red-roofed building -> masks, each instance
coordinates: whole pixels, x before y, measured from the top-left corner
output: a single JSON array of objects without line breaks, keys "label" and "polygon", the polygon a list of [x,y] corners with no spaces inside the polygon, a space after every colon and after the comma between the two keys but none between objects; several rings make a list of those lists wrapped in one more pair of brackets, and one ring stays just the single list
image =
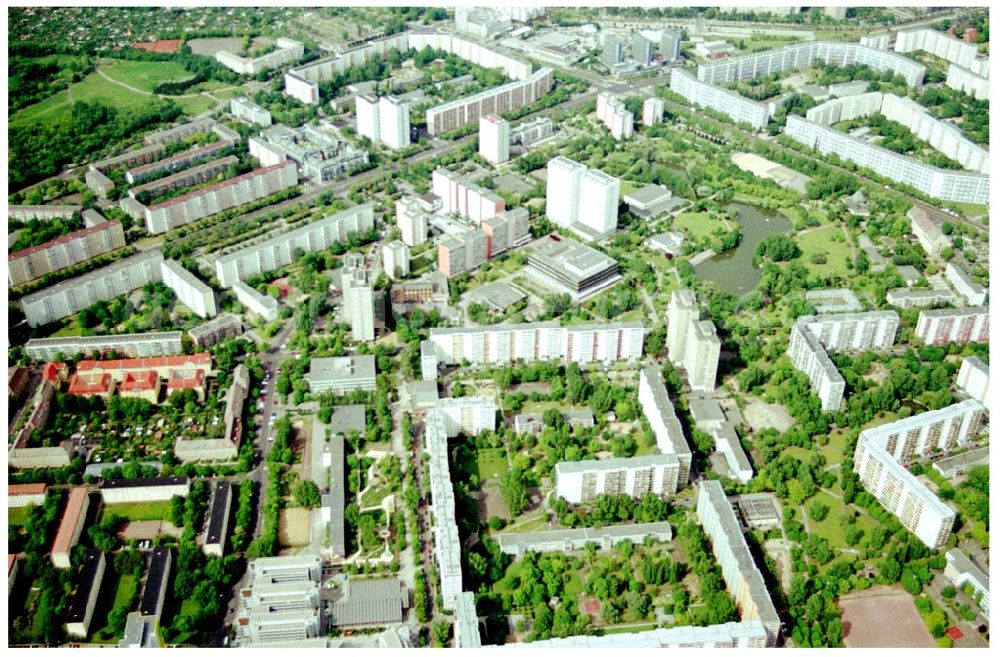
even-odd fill
[{"label": "red-roofed building", "polygon": [[946,629],[947,634],[954,642],[964,637],[964,633],[956,626],[952,626]]},{"label": "red-roofed building", "polygon": [[168,396],[176,390],[191,389],[197,393],[199,402],[203,402],[205,398],[205,389],[204,384],[205,378],[205,374],[202,369],[188,371],[176,370],[170,374],[167,385]]},{"label": "red-roofed building", "polygon": [[58,385],[67,379],[68,375],[68,366],[63,362],[51,362],[42,367],[42,379]]},{"label": "red-roofed building", "polygon": [[22,366],[16,366],[9,369],[8,374],[8,382],[9,400],[12,402],[21,398],[26,391],[30,380],[30,370]]},{"label": "red-roofed building", "polygon": [[46,483],[35,483],[31,484],[8,484],[8,508],[24,507],[30,505],[41,505],[44,503],[47,487]]},{"label": "red-roofed building", "polygon": [[146,371],[150,370],[155,371],[160,378],[169,378],[174,371],[204,370],[206,375],[213,375],[211,354],[206,352],[197,354],[166,357],[152,357],[129,359],[103,360],[82,360],[77,365],[77,373],[110,373],[117,383],[122,381],[128,372]]},{"label": "red-roofed building", "polygon": [[125,397],[135,397],[144,399],[153,404],[157,404],[160,390],[160,379],[156,372],[151,370],[136,372],[128,372],[120,385],[119,392],[120,396]]},{"label": "red-roofed building", "polygon": [[288,282],[288,277],[284,277],[275,280],[271,284],[278,288],[280,296],[283,299],[288,297],[292,290],[292,286]]},{"label": "red-roofed building", "polygon": [[72,376],[69,383],[68,393],[73,395],[90,396],[100,396],[107,399],[114,393],[115,385],[115,381],[111,375],[107,373],[94,372],[96,373],[79,373]]}]

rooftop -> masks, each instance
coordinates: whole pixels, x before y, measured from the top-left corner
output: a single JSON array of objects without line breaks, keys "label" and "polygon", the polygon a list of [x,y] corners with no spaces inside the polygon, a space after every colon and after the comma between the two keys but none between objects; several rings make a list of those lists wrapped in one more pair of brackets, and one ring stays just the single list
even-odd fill
[{"label": "rooftop", "polygon": [[632,469],[662,465],[674,465],[678,463],[677,454],[647,454],[649,455],[621,458],[595,459],[572,462],[563,461],[556,463],[556,475],[563,474],[581,473],[598,470]]},{"label": "rooftop", "polygon": [[672,197],[671,191],[661,185],[649,184],[624,196],[624,200],[627,204],[647,207],[667,200]]},{"label": "rooftop", "polygon": [[330,626],[335,627],[360,625],[400,623],[403,618],[403,610],[408,608],[409,599],[406,584],[399,579],[378,579],[368,580],[354,579],[343,583],[343,596],[330,606]]},{"label": "rooftop", "polygon": [[225,534],[232,500],[232,490],[229,482],[219,482],[214,485],[209,521],[206,529],[204,541],[206,545],[224,544],[226,538]]},{"label": "rooftop", "polygon": [[133,266],[142,264],[148,261],[161,261],[163,257],[159,250],[151,250],[138,253],[114,262],[108,265],[79,276],[68,279],[25,296],[21,300],[22,304],[29,305],[63,292],[66,290],[83,288],[92,281],[96,281],[115,273],[120,272]]},{"label": "rooftop", "polygon": [[101,232],[109,229],[114,225],[120,225],[119,221],[104,221],[104,222],[91,227],[81,229],[49,241],[37,246],[27,248],[8,255],[8,261],[10,262],[34,253],[44,251],[59,245],[73,241],[73,240],[82,239],[89,235]]},{"label": "rooftop", "polygon": [[309,381],[315,381],[332,382],[374,378],[376,373],[375,356],[371,355],[360,355],[351,357],[314,358],[310,361]]},{"label": "rooftop", "polygon": [[136,488],[147,487],[170,486],[182,485],[186,486],[190,483],[187,476],[171,476],[169,477],[162,477],[131,479],[116,479],[103,482],[101,486],[101,490],[114,489]]},{"label": "rooftop", "polygon": [[483,303],[500,312],[504,311],[518,302],[526,298],[524,293],[509,285],[500,281],[493,281],[473,291],[469,295],[469,299],[478,303]]},{"label": "rooftop", "polygon": [[618,265],[617,261],[599,251],[570,238],[561,237],[559,241],[549,240],[529,254],[530,258],[541,261],[551,267],[564,270],[572,277],[578,280],[584,279]]}]

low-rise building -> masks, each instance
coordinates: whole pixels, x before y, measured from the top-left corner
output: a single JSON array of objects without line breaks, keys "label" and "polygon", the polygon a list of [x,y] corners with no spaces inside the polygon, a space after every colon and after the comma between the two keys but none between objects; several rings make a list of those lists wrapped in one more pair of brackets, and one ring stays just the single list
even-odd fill
[{"label": "low-rise building", "polygon": [[358,627],[379,626],[399,624],[403,621],[405,612],[409,607],[409,597],[406,584],[398,579],[345,579],[340,588],[340,596],[330,603],[329,627]]},{"label": "low-rise building", "polygon": [[947,279],[970,306],[981,306],[986,303],[987,295],[987,291],[984,287],[973,280],[964,269],[951,263],[947,263],[945,270],[945,275]]},{"label": "low-rise building", "polygon": [[670,542],[673,536],[671,526],[666,522],[611,525],[592,528],[564,529],[533,532],[505,532],[496,536],[502,553],[518,556],[531,552],[549,552],[554,551],[567,552],[584,550],[588,543],[595,543],[599,549],[608,550],[623,542],[639,544],[650,538],[658,542]]},{"label": "low-rise building", "polygon": [[668,231],[651,236],[646,243],[648,247],[652,250],[658,251],[669,257],[682,253],[685,236],[681,233]]},{"label": "low-rise building", "polygon": [[670,190],[660,185],[651,184],[624,195],[624,201],[629,207],[630,213],[641,218],[652,219],[677,208],[684,203],[683,199],[675,198]]},{"label": "low-rise building", "polygon": [[117,389],[120,397],[144,399],[155,405],[158,401],[161,386],[159,377],[155,371],[145,370],[147,371],[127,372]]},{"label": "low-rise building", "polygon": [[[541,432],[545,425],[543,421],[543,415],[539,413],[523,413],[515,416],[513,425],[516,434],[520,434],[531,433],[535,434]],[[593,414],[589,411],[565,411],[560,414],[561,422],[573,428],[588,428],[594,426],[594,419]]]},{"label": "low-rise building", "polygon": [[112,504],[159,501],[169,501],[174,495],[186,497],[190,489],[190,483],[188,478],[184,476],[172,476],[129,480],[123,479],[104,481],[100,489],[104,504]]},{"label": "low-rise building", "polygon": [[317,183],[329,181],[341,174],[367,164],[369,160],[368,153],[338,138],[336,134],[319,126],[307,125],[297,128],[291,128],[281,125],[275,125],[262,133],[261,137],[253,137],[249,139],[249,150],[266,168],[290,161],[294,162],[304,175]]},{"label": "low-rise building", "polygon": [[740,494],[737,499],[740,516],[750,529],[761,531],[769,531],[782,528],[783,524],[781,505],[773,493]]},{"label": "low-rise building", "polygon": [[62,337],[56,338],[30,339],[25,346],[26,354],[36,360],[50,360],[64,357],[71,358],[78,354],[91,355],[95,353],[104,354],[113,351],[117,354],[131,358],[175,355],[182,353],[182,331],[164,332],[141,333],[110,335]]},{"label": "low-rise building", "polygon": [[107,400],[114,394],[116,386],[116,382],[110,374],[106,373],[76,373],[70,378],[67,390],[68,394],[82,396],[98,396]]},{"label": "low-rise building", "polygon": [[227,540],[232,499],[232,488],[229,482],[216,482],[213,487],[208,523],[206,529],[202,549],[205,554],[210,556],[223,557]]},{"label": "low-rise building", "polygon": [[77,543],[82,532],[89,506],[89,492],[85,486],[77,486],[70,490],[69,497],[52,546],[51,559],[56,568],[71,568],[70,553]]},{"label": "low-rise building", "polygon": [[32,484],[8,484],[8,508],[18,508],[31,505],[40,506],[44,503],[48,486],[44,483],[34,483]]},{"label": "low-rise building", "polygon": [[207,349],[228,337],[242,335],[242,324],[238,316],[232,313],[227,312],[218,315],[212,319],[189,330],[188,334],[195,346]]},{"label": "low-rise building", "polygon": [[971,468],[977,465],[988,465],[989,461],[989,446],[970,450],[957,455],[939,459],[934,462],[932,467],[946,479],[952,480],[963,475]]},{"label": "low-rise building", "polygon": [[989,616],[989,579],[986,573],[972,562],[962,550],[955,548],[948,551],[945,555],[947,564],[944,571],[944,577],[956,587],[962,588],[969,584],[973,592],[973,596],[986,616]]},{"label": "low-rise building", "polygon": [[901,308],[930,307],[940,305],[955,305],[958,301],[957,295],[946,289],[926,289],[894,288],[887,291],[886,300],[889,305]]},{"label": "low-rise building", "polygon": [[99,170],[91,167],[85,174],[85,183],[89,189],[101,199],[106,199],[113,193],[115,185],[111,179]]},{"label": "low-rise building", "polygon": [[106,568],[106,560],[104,552],[92,548],[86,556],[77,587],[71,600],[66,620],[66,632],[71,636],[84,639],[88,636],[91,622],[96,606]]},{"label": "low-rise building", "polygon": [[863,309],[855,293],[847,288],[828,288],[824,289],[814,289],[806,291],[806,300],[816,308],[817,313],[822,314],[846,312],[859,312]]},{"label": "low-rise building", "polygon": [[939,224],[925,208],[918,206],[914,206],[906,213],[911,222],[911,230],[928,255],[934,256],[943,248],[948,245],[948,240],[944,235]]},{"label": "low-rise building", "polygon": [[528,253],[528,263],[525,273],[559,293],[566,293],[577,303],[595,295],[619,282],[622,278],[617,261],[592,248],[572,239],[558,236],[553,234],[550,239]]},{"label": "low-rise building", "polygon": [[310,363],[310,369],[307,379],[311,392],[333,392],[341,394],[355,390],[363,390],[374,391],[376,387],[376,376],[375,357],[371,355],[359,355],[351,357],[313,358]]}]

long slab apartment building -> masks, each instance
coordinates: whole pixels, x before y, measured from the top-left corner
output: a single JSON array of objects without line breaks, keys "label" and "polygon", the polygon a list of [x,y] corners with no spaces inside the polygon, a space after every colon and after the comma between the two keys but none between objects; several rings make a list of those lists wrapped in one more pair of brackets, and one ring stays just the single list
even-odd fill
[{"label": "long slab apartment building", "polygon": [[91,354],[95,352],[105,353],[113,350],[118,354],[131,358],[176,355],[181,353],[183,332],[179,331],[124,334],[116,335],[80,336],[37,339],[30,339],[24,348],[28,356],[37,361],[51,361],[63,356],[69,359],[78,354]]},{"label": "long slab apartment building", "polygon": [[29,326],[36,327],[72,315],[97,302],[106,300],[129,293],[149,283],[162,280],[160,264],[163,260],[162,252],[155,250],[134,255],[78,277],[70,279],[21,298],[21,304]]},{"label": "long slab apartment building", "polygon": [[215,256],[216,276],[223,287],[230,287],[250,276],[277,269],[292,262],[297,248],[307,252],[315,252],[345,241],[348,235],[372,230],[375,224],[372,204],[363,204],[325,217],[319,220],[270,238],[258,244],[250,244],[228,254]]},{"label": "long slab apartment building", "polygon": [[557,360],[581,363],[609,363],[616,360],[635,360],[641,358],[645,331],[641,323],[637,322],[560,326],[557,320],[542,322],[482,327],[431,328],[429,338],[421,343],[422,374],[425,380],[436,379],[437,364],[451,364],[467,361],[474,366],[487,365],[503,365],[517,361],[532,362],[543,360]]},{"label": "long slab apartment building", "polygon": [[8,256],[8,279],[10,285],[15,286],[33,281],[55,271],[69,267],[121,248],[126,246],[122,224],[117,221],[106,221],[96,226],[79,230],[40,245],[18,251]]},{"label": "long slab apartment building", "polygon": [[970,342],[989,342],[989,305],[954,309],[952,308],[920,311],[914,336],[923,340],[925,344],[940,345],[952,342],[963,344]]},{"label": "long slab apartment building", "polygon": [[859,475],[863,487],[869,492],[910,531],[929,547],[935,549],[946,544],[954,524],[956,513],[923,485],[904,465],[914,458],[940,451],[949,450],[969,444],[979,432],[985,419],[985,409],[978,401],[970,399],[944,408],[928,412],[862,431],[858,438],[853,461],[853,471]]}]

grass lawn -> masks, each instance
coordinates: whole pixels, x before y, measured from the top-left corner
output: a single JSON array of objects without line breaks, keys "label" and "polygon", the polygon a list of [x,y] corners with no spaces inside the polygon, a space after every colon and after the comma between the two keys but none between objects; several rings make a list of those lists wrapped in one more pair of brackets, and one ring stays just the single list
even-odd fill
[{"label": "grass lawn", "polygon": [[19,527],[24,525],[29,517],[30,513],[30,507],[17,507],[8,509],[8,526],[17,526]]},{"label": "grass lawn", "polygon": [[955,203],[967,217],[974,217],[985,216],[988,211],[986,205],[967,203],[959,203]]},{"label": "grass lawn", "polygon": [[673,229],[682,231],[696,239],[712,237],[713,232],[717,229],[725,229],[724,223],[719,219],[712,217],[708,212],[682,212],[673,220]]},{"label": "grass lawn", "polygon": [[103,644],[110,643],[119,638],[108,625],[108,616],[113,609],[128,602],[128,595],[134,578],[130,575],[117,575],[109,562],[91,624],[90,642]]},{"label": "grass lawn", "polygon": [[[839,226],[829,226],[817,229],[806,234],[796,236],[795,240],[802,251],[802,255],[796,260],[811,271],[821,275],[842,274],[846,273],[846,266],[847,260],[850,256],[850,248],[846,241],[835,241],[832,236],[837,235],[844,236]],[[814,264],[811,260],[812,255],[822,252],[826,254],[826,264]]]},{"label": "grass lawn", "polygon": [[[809,533],[814,534],[826,539],[832,549],[849,548],[844,539],[846,531],[840,523],[841,515],[853,513],[853,507],[845,507],[842,501],[834,496],[824,491],[820,491],[817,495],[806,502],[805,506],[807,510],[814,500],[818,500],[830,508],[828,515],[823,521],[818,523],[809,518],[808,522]],[[867,535],[877,524],[868,514],[862,511],[857,518],[857,526],[865,531]]]},{"label": "grass lawn", "polygon": [[113,504],[105,505],[103,514],[113,513],[133,521],[146,520],[165,520],[169,518],[169,512],[170,506],[169,502],[149,502],[145,503]]},{"label": "grass lawn", "polygon": [[376,486],[364,492],[361,496],[361,503],[362,509],[380,504],[384,497],[388,495],[388,486]]},{"label": "grass lawn", "polygon": [[846,429],[840,429],[830,434],[829,441],[826,445],[819,447],[820,453],[825,457],[828,464],[835,464],[840,462],[845,458],[844,449],[847,443],[848,437]]},{"label": "grass lawn", "polygon": [[505,529],[505,532],[516,533],[538,531],[547,528],[548,524],[548,518],[544,513],[536,512],[534,516],[527,516],[520,518]]},{"label": "grass lawn", "polygon": [[655,623],[641,624],[630,623],[620,626],[601,627],[601,628],[605,634],[629,634],[656,629],[657,625]]},{"label": "grass lawn", "polygon": [[489,448],[485,449],[480,449],[477,456],[479,472],[480,482],[493,478],[499,478],[501,474],[509,468],[506,457],[505,450],[501,448]]},{"label": "grass lawn", "polygon": [[622,180],[620,184],[620,191],[619,198],[623,199],[625,195],[629,194],[637,189],[637,185],[631,181]]},{"label": "grass lawn", "polygon": [[173,61],[127,61],[110,59],[101,61],[100,69],[112,79],[140,90],[152,92],[158,83],[171,81],[179,81],[192,78],[193,74],[184,67],[181,63]]},{"label": "grass lawn", "polygon": [[584,591],[584,584],[581,575],[576,571],[571,571],[567,573],[568,578],[565,583],[564,590],[565,596],[568,598],[573,599]]}]

